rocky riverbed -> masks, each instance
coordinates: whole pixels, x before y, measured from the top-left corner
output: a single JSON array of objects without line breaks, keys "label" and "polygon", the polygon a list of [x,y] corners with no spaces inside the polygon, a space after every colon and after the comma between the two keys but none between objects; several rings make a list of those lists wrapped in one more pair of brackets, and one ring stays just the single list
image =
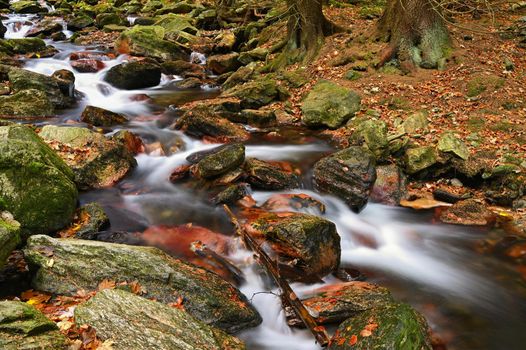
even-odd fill
[{"label": "rocky riverbed", "polygon": [[[526,236],[524,207],[526,190],[524,158],[495,158],[495,153],[476,149],[453,130],[441,132],[429,142],[431,113],[424,110],[406,112],[394,127],[366,107],[362,92],[332,80],[319,79],[301,66],[274,71],[271,63],[278,49],[272,30],[279,30],[280,12],[269,1],[254,8],[244,1],[235,1],[227,13],[206,2],[137,1],[0,1],[3,12],[0,45],[0,302],[0,348],[6,349],[320,349],[287,298],[300,299],[319,330],[329,332],[329,349],[519,349],[524,342]],[[268,272],[238,236],[241,230],[254,239],[297,294],[283,297]],[[478,82],[486,88],[498,89],[504,82],[497,78]],[[225,214],[224,205],[232,209],[239,225]],[[351,81],[364,70],[356,65]]]}]

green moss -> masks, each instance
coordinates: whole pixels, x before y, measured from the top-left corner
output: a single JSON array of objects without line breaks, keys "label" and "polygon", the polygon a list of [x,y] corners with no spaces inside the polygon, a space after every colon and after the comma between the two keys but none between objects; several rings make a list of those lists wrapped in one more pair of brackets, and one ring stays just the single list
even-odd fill
[{"label": "green moss", "polygon": [[481,75],[475,77],[468,81],[466,88],[466,95],[469,97],[475,97],[488,90],[494,91],[500,89],[505,83],[505,79],[494,75]]},{"label": "green moss", "polygon": [[470,116],[467,123],[469,130],[475,131],[479,131],[483,129],[485,125],[485,119],[481,117],[477,116]]}]

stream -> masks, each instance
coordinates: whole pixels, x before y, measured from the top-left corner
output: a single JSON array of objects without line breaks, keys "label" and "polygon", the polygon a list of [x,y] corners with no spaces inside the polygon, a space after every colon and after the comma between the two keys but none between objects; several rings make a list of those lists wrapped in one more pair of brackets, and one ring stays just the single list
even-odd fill
[{"label": "stream", "polygon": [[[513,267],[495,257],[478,254],[474,249],[476,242],[487,235],[487,229],[438,224],[433,221],[432,213],[423,212],[371,203],[359,214],[354,213],[339,199],[314,192],[310,182],[312,164],[333,150],[327,143],[310,134],[303,134],[301,130],[294,130],[286,142],[254,140],[247,143],[246,155],[260,159],[289,161],[303,170],[303,188],[285,193],[306,193],[326,205],[324,217],[334,222],[341,237],[342,265],[360,270],[368,276],[368,281],[388,287],[396,298],[409,303],[425,315],[430,325],[451,349],[524,349],[526,341],[526,298]],[[185,163],[188,154],[218,146],[201,142],[169,127],[178,115],[177,104],[216,96],[220,91],[210,87],[185,91],[173,88],[171,82],[180,78],[164,76],[159,86],[143,90],[126,91],[117,89],[104,82],[103,78],[109,68],[127,60],[125,55],[104,62],[107,68],[97,73],[78,73],[70,66],[69,55],[73,52],[98,50],[65,42],[46,41],[60,52],[53,57],[27,60],[24,68],[48,75],[59,69],[75,71],[75,87],[83,95],[76,108],[64,111],[55,118],[39,120],[38,124],[67,124],[69,120],[77,121],[85,106],[92,105],[125,114],[131,121],[122,127],[134,132],[149,143],[158,143],[165,152],[137,155],[138,167],[120,183],[111,188],[86,192],[81,195],[81,204],[97,201],[103,206],[110,218],[113,231],[134,231],[152,225],[181,225],[189,222],[226,234],[233,234],[228,218],[220,207],[211,206],[205,195],[169,181],[170,172]],[[247,282],[239,288],[251,300],[262,316],[264,322],[258,327],[239,334],[249,349],[319,350],[308,331],[288,328],[276,290],[269,289],[268,282],[254,266],[243,266]],[[9,15],[3,22],[7,28],[6,38],[23,38],[38,18],[32,15]],[[296,283],[291,286],[300,296],[320,286]],[[275,192],[254,191],[251,195],[260,204]],[[240,263],[251,255],[245,251],[239,251],[229,258]],[[150,96],[148,100],[134,98],[144,94]],[[64,28],[67,38],[71,33]]]}]

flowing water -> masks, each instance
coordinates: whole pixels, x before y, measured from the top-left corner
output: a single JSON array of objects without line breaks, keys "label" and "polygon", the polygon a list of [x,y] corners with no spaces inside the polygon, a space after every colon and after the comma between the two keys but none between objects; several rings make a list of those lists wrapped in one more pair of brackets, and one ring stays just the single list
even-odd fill
[{"label": "flowing water", "polygon": [[[424,314],[432,327],[445,341],[450,349],[526,349],[526,303],[524,290],[511,266],[491,256],[482,256],[474,251],[474,244],[487,234],[487,230],[435,224],[431,213],[417,213],[409,210],[370,203],[362,213],[354,214],[340,199],[312,192],[309,170],[314,162],[332,150],[326,143],[313,136],[294,129],[287,141],[252,141],[247,146],[247,156],[270,160],[286,160],[304,170],[303,188],[286,193],[307,193],[326,205],[325,217],[335,223],[342,240],[342,264],[365,272],[371,281],[389,287],[397,298],[411,304]],[[178,225],[191,222],[229,235],[232,229],[223,211],[210,205],[204,193],[171,183],[168,179],[172,170],[185,163],[185,159],[190,153],[214,147],[170,129],[170,125],[177,116],[177,103],[217,96],[218,90],[211,88],[183,91],[172,88],[170,83],[180,78],[164,76],[159,86],[139,91],[120,91],[102,80],[108,68],[127,60],[126,55],[105,61],[106,69],[96,73],[75,73],[77,90],[82,94],[78,107],[52,119],[42,120],[42,124],[51,123],[60,124],[77,119],[87,104],[126,114],[131,120],[124,127],[139,135],[149,143],[158,143],[164,151],[137,155],[138,167],[124,180],[113,188],[82,193],[81,204],[96,200],[105,208],[111,219],[113,230],[140,230],[149,225]],[[319,348],[305,330],[292,330],[286,324],[277,290],[272,290],[266,279],[253,266],[244,264],[250,253],[238,250],[231,258],[243,266],[247,282],[240,288],[263,316],[263,325],[240,334],[250,349],[270,349],[311,350]],[[60,51],[55,57],[25,61],[25,69],[49,75],[59,69],[71,69],[69,53],[96,49],[63,42],[48,42]],[[8,29],[7,38],[23,38],[38,17],[12,15],[3,21]],[[273,193],[256,191],[251,196],[261,204]],[[293,288],[301,295],[317,287],[294,283]],[[191,60],[204,65],[207,57],[195,52]],[[148,95],[152,99],[139,99],[140,95]]]}]

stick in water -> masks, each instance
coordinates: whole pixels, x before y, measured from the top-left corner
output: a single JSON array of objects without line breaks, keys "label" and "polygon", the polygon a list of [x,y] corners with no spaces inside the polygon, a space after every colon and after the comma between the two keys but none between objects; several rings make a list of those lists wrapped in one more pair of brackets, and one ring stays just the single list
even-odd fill
[{"label": "stick in water", "polygon": [[264,251],[250,234],[243,229],[236,217],[227,205],[223,205],[225,211],[236,229],[237,234],[242,238],[247,248],[253,251],[258,258],[257,260],[266,270],[272,277],[281,290],[283,297],[294,310],[299,317],[314,336],[319,344],[324,347],[328,345],[329,341],[329,337],[324,327],[318,325],[285,279],[281,277],[276,264]]}]

